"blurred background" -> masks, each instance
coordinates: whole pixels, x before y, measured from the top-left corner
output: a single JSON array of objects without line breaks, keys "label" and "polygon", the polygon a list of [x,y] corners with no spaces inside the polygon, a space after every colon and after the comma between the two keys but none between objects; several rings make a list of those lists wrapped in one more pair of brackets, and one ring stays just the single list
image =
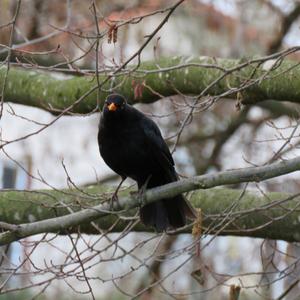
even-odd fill
[{"label": "blurred background", "polygon": [[[96,299],[130,299],[126,293],[136,293],[151,283],[153,272],[157,278],[165,278],[162,285],[157,285],[141,295],[139,299],[229,299],[229,285],[234,284],[242,286],[240,299],[276,299],[299,275],[298,259],[300,252],[298,245],[279,241],[264,241],[259,239],[203,236],[201,240],[201,254],[198,261],[189,258],[189,254],[183,251],[184,245],[192,243],[192,237],[185,235],[160,238],[149,234],[131,233],[117,242],[121,247],[134,255],[123,255],[120,249],[115,250],[107,239],[98,240],[99,236],[83,236],[76,244],[82,257],[90,257],[86,269],[91,279],[91,285]],[[174,4],[174,1],[151,0],[145,1],[126,0],[96,1],[99,28],[102,33],[116,23],[136,18],[136,23],[129,23],[119,28],[115,42],[109,42],[107,35],[101,39],[98,54],[93,46],[93,37],[96,32],[95,20],[91,8],[92,1],[68,0],[22,0],[12,43],[15,49],[24,51],[12,53],[11,63],[34,68],[45,67],[46,71],[56,71],[53,76],[71,76],[67,71],[69,63],[81,70],[94,70],[98,61],[100,69],[117,66],[136,52],[145,40],[145,36],[153,31],[162,19],[164,9]],[[166,56],[199,56],[226,57],[241,59],[272,54],[286,48],[300,44],[300,2],[296,0],[189,0],[181,4],[165,25],[142,53],[142,61],[151,60]],[[268,163],[280,149],[276,159],[295,157],[299,152],[298,106],[290,103],[270,101],[237,109],[234,99],[223,99],[208,110],[197,113],[184,131],[174,153],[178,174],[187,176]],[[79,186],[95,183],[117,183],[118,179],[102,160],[98,152],[97,137],[99,113],[88,115],[64,116],[39,134],[6,146],[0,154],[0,187],[5,188],[27,189],[64,188],[69,184],[62,160],[73,182]],[[71,264],[64,267],[70,271],[69,276],[51,273],[51,267],[62,265],[73,247],[69,237],[48,236],[38,236],[2,249],[1,290],[12,290],[0,295],[0,299],[92,299],[87,284],[72,268],[79,268]],[[2,139],[17,139],[39,129],[42,124],[50,123],[55,116],[38,108],[6,103],[0,125]],[[148,114],[158,123],[171,148],[174,144],[173,136],[184,118],[184,114],[178,108],[186,102],[183,95],[177,95],[151,104],[139,104],[135,106]],[[13,18],[18,2],[14,0],[0,0],[0,58],[4,63],[7,56],[6,46],[10,43],[10,28],[4,25]],[[292,174],[257,185],[251,183],[247,188],[261,192],[275,191],[293,193],[299,192],[299,179]],[[293,299],[300,294],[300,289],[296,285],[285,299]],[[94,243],[97,250],[102,249],[102,255],[91,258],[93,251],[87,246]],[[157,244],[162,254],[153,255],[152,250]],[[288,59],[300,60],[297,52]],[[147,241],[143,247],[136,246],[143,240]],[[119,234],[111,234],[110,239],[117,239]],[[294,137],[282,148],[292,133]],[[140,19],[136,17],[151,15]]]}]

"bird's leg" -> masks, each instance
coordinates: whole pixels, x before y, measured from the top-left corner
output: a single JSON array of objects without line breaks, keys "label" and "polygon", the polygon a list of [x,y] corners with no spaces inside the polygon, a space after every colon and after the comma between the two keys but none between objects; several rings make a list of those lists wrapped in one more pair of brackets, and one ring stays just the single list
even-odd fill
[{"label": "bird's leg", "polygon": [[146,190],[150,179],[152,175],[149,175],[145,182],[141,187],[138,192],[138,197],[140,206],[142,207],[143,205],[143,200],[142,202],[143,196]]},{"label": "bird's leg", "polygon": [[121,181],[117,187],[114,193],[111,198],[110,205],[110,210],[113,210],[113,207],[114,201],[117,201],[118,206],[119,205],[118,196],[118,192],[121,187],[122,183],[126,180],[127,177],[123,177],[122,175],[121,179],[122,177]]}]

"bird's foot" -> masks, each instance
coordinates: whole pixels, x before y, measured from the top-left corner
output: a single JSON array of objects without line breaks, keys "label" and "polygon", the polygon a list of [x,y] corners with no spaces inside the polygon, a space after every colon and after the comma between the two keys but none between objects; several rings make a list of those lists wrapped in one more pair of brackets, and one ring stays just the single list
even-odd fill
[{"label": "bird's foot", "polygon": [[145,182],[138,191],[137,195],[140,207],[141,207],[145,205],[144,201],[144,197],[148,184],[149,181],[151,177],[151,175],[150,175]]},{"label": "bird's foot", "polygon": [[139,189],[137,193],[137,197],[138,201],[140,207],[143,207],[145,205],[144,202],[144,198],[145,190],[147,189]]},{"label": "bird's foot", "polygon": [[119,205],[120,207],[120,203],[118,197],[118,192],[122,184],[126,179],[126,177],[122,177],[122,178],[121,182],[120,182],[110,200],[110,210],[113,211],[114,209],[114,202],[116,202],[118,207]]},{"label": "bird's foot", "polygon": [[116,202],[117,206],[121,206],[120,205],[119,199],[117,193],[115,192],[112,196],[110,200],[110,210],[113,211],[114,209],[115,204]]}]

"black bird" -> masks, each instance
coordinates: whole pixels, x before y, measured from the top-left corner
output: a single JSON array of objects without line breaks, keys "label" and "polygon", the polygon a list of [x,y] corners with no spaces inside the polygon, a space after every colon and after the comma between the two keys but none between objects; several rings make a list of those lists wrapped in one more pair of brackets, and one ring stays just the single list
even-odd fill
[{"label": "black bird", "polygon": [[[139,189],[144,187],[151,188],[163,185],[178,180],[174,166],[174,161],[157,125],[150,119],[138,110],[126,103],[125,98],[118,94],[112,94],[107,97],[105,102],[99,126],[98,139],[99,148],[101,155],[108,166],[123,178],[118,188],[127,177],[129,177],[136,181]],[[140,217],[142,222],[146,225],[153,226],[160,232],[170,228],[178,228],[186,225],[186,217],[194,218],[195,214],[193,210],[181,194],[172,198],[160,200],[143,206],[140,210]]]}]

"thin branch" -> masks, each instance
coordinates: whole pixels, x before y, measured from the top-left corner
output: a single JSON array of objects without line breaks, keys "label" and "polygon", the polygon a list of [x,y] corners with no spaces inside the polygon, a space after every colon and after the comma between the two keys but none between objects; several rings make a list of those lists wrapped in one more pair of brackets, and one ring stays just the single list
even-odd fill
[{"label": "thin branch", "polygon": [[295,22],[298,18],[300,14],[300,4],[296,2],[294,9],[287,15],[281,15],[282,19],[281,27],[280,32],[272,42],[269,47],[268,51],[269,55],[279,50],[285,37],[289,31],[291,27]]},{"label": "thin branch", "polygon": [[0,104],[0,120],[2,117],[3,111],[4,95],[7,84],[8,79],[8,75],[10,68],[10,63],[12,51],[11,47],[13,43],[14,37],[15,29],[17,18],[19,14],[21,4],[21,0],[18,0],[14,16],[11,22],[11,31],[9,41],[9,47],[8,54],[6,59],[7,63],[6,66],[6,71],[4,77],[1,91],[0,98],[1,103]]},{"label": "thin branch", "polygon": [[110,211],[110,203],[105,203],[67,215],[51,219],[48,219],[32,223],[20,224],[17,230],[12,232],[8,231],[0,234],[0,245],[4,245],[28,236],[45,232],[64,232],[65,229],[85,223],[88,223],[96,219],[113,213],[118,214],[123,210],[127,210],[159,200],[176,196],[176,195],[198,189],[205,189],[228,184],[233,184],[245,182],[258,182],[300,170],[300,157],[272,164],[265,166],[248,168],[198,176],[172,183],[159,187],[147,190],[144,195],[132,194],[128,197],[120,197],[118,203],[114,202],[113,211]]}]

